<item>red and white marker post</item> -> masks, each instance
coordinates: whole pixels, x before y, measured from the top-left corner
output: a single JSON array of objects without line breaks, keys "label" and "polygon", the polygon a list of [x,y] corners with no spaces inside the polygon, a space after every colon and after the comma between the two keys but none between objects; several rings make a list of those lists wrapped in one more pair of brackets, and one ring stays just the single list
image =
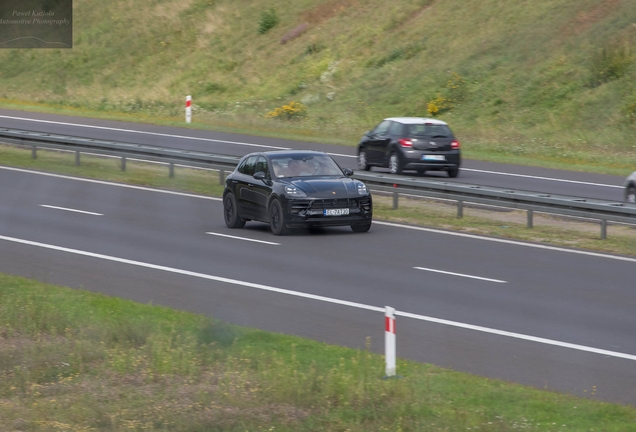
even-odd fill
[{"label": "red and white marker post", "polygon": [[192,115],[192,101],[191,103],[192,98],[189,94],[187,97],[186,95],[185,112],[185,119],[186,123],[191,123]]},{"label": "red and white marker post", "polygon": [[386,372],[386,377],[394,377],[396,374],[396,338],[395,315],[395,309],[385,305],[385,346]]}]

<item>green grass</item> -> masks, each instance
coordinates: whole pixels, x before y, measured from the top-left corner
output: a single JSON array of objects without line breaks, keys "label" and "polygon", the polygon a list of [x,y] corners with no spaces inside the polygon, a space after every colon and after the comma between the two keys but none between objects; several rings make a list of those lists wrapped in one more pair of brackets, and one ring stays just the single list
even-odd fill
[{"label": "green grass", "polygon": [[[468,158],[626,175],[636,167],[636,148],[632,138],[636,130],[636,31],[636,10],[627,3],[610,0],[508,2],[488,0],[473,5],[461,0],[397,0],[388,5],[380,0],[326,0],[272,1],[190,0],[139,0],[135,7],[143,13],[131,14],[126,0],[95,3],[77,0],[74,9],[74,48],[70,50],[1,50],[0,55],[0,106],[50,110],[66,113],[182,125],[185,95],[193,95],[195,127],[326,142],[355,145],[362,134],[385,116],[428,115],[429,103],[439,97],[449,100],[449,108],[439,116],[452,125]],[[294,100],[307,105],[307,117],[297,122],[264,118],[267,113]],[[263,33],[258,32],[264,15],[276,10],[277,24]],[[283,45],[281,37],[304,22],[309,30]]]},{"label": "green grass", "polygon": [[232,326],[207,317],[47,284],[0,274],[0,424],[8,430],[49,431],[145,430],[150,431],[450,431],[469,430],[492,431],[636,431],[636,409],[593,400],[593,387],[587,400],[398,359],[398,371],[402,379],[384,380],[384,359],[369,348],[380,343],[373,335],[366,340],[367,350],[355,350],[248,328]]}]

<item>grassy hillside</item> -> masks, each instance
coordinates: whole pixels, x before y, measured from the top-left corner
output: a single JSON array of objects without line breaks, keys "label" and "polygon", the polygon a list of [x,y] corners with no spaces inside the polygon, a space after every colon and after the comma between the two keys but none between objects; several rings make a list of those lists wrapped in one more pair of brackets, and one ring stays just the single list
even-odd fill
[{"label": "grassy hillside", "polygon": [[[636,8],[627,0],[541,0],[512,2],[504,0],[274,0],[111,0],[107,2],[74,1],[74,48],[70,50],[0,50],[0,105],[11,106],[32,102],[78,109],[86,113],[132,113],[141,119],[182,121],[185,94],[193,95],[196,123],[213,127],[248,127],[255,133],[286,133],[311,139],[355,144],[362,132],[387,115],[435,115],[451,123],[468,157],[548,165],[563,163],[572,168],[623,174],[636,168],[636,62]],[[292,101],[302,103],[306,109],[296,122],[266,117],[267,113]]]}]

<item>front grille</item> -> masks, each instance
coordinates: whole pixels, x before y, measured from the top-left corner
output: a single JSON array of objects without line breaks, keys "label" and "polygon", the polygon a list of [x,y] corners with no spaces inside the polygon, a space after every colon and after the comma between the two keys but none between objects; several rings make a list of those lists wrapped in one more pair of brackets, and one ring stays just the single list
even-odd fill
[{"label": "front grille", "polygon": [[367,211],[370,210],[371,201],[369,197],[365,197],[358,199],[347,198],[331,199],[299,200],[291,200],[289,203],[291,214],[297,214],[303,210],[308,211],[322,213],[323,209],[345,208],[356,209],[361,208]]}]

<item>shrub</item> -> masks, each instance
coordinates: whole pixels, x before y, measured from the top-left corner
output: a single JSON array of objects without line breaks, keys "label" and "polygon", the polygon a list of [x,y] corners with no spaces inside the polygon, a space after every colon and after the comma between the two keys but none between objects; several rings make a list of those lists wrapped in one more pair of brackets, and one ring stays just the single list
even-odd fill
[{"label": "shrub", "polygon": [[618,45],[614,44],[605,47],[598,51],[592,56],[590,69],[591,73],[591,80],[590,84],[594,87],[598,86],[604,83],[619,79],[625,75],[632,62],[632,57],[629,49],[627,45]]},{"label": "shrub", "polygon": [[284,120],[294,120],[306,117],[307,115],[307,111],[305,105],[293,101],[288,104],[281,107],[276,108],[265,115],[266,118],[272,118]]},{"label": "shrub", "polygon": [[447,82],[446,87],[450,94],[450,98],[455,102],[460,102],[465,99],[466,94],[465,83],[464,79],[460,75],[455,72],[452,72],[452,76]]},{"label": "shrub", "polygon": [[452,101],[448,98],[444,97],[439,93],[436,98],[431,100],[427,104],[427,109],[428,115],[434,117],[451,110],[453,107]]},{"label": "shrub", "polygon": [[259,34],[263,34],[267,32],[278,24],[280,20],[278,16],[275,8],[270,8],[269,10],[262,13],[261,18],[259,22],[259,28],[258,30]]}]

